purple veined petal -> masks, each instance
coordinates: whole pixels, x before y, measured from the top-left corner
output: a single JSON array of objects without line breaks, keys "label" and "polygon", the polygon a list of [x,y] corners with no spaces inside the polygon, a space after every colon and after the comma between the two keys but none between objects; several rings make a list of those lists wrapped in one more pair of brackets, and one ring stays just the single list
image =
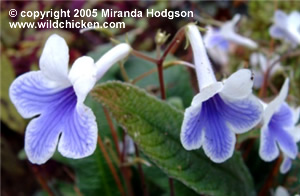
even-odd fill
[{"label": "purple veined petal", "polygon": [[263,107],[258,100],[254,95],[249,95],[248,97],[241,99],[234,100],[234,101],[229,99],[229,100],[220,93],[220,96],[215,98],[218,99],[218,110],[219,112],[222,116],[225,121],[229,124],[230,130],[234,132],[235,133],[240,134],[248,131],[258,124],[261,120],[263,111]]},{"label": "purple veined petal", "polygon": [[61,89],[59,88],[53,83],[46,78],[44,76],[41,71],[31,71],[20,76],[14,80],[10,87],[9,92],[10,98],[14,104],[20,114],[25,118],[29,118],[39,114],[52,104],[52,103],[57,101],[61,96]]},{"label": "purple veined petal", "polygon": [[261,158],[265,161],[269,162],[274,160],[275,159],[279,156],[279,150],[276,144],[275,136],[272,133],[268,128],[264,127],[261,130],[260,145],[259,150],[259,154]]},{"label": "purple veined petal", "polygon": [[91,155],[95,151],[97,142],[97,136],[98,130],[97,126],[96,119],[91,109],[82,104],[76,104],[78,105],[71,108],[67,111],[66,111],[64,123],[62,129],[62,135],[59,142],[58,146],[58,150],[63,156],[76,159],[85,157]]},{"label": "purple veined petal", "polygon": [[233,155],[234,147],[236,141],[235,134],[230,130],[225,121],[223,117],[218,111],[219,105],[219,101],[220,97],[217,93],[215,96],[208,100],[202,103],[202,105],[200,117],[201,121],[204,125],[203,143],[203,147],[206,154],[211,160],[217,163],[220,163],[225,161]]},{"label": "purple veined petal", "polygon": [[25,151],[27,155],[29,160],[33,163],[42,164],[49,160],[55,151],[59,136],[62,130],[62,125],[65,119],[65,112],[76,106],[76,97],[72,87],[60,91],[63,95],[57,102],[53,103],[51,107],[46,110],[37,118],[32,120],[27,127],[25,135]]},{"label": "purple veined petal", "polygon": [[181,142],[183,146],[186,150],[191,150],[200,148],[202,144],[202,138],[204,125],[203,120],[205,119],[201,119],[201,103],[200,105],[194,106],[193,105],[186,109],[185,113],[184,114],[184,119],[182,125],[180,139],[181,137]]},{"label": "purple veined petal", "polygon": [[285,155],[284,154],[284,158],[283,161],[280,166],[280,173],[285,174],[291,169],[292,165],[292,159]]},{"label": "purple veined petal", "polygon": [[[291,110],[286,103],[283,103],[277,112],[273,114],[268,124],[265,124],[262,129],[261,138],[260,155],[263,160],[267,161],[271,161],[275,159],[279,155],[278,148],[276,145],[277,143],[279,147],[288,157],[295,159],[298,152],[298,148],[295,141],[291,135],[288,130],[294,128],[290,126],[293,125],[293,115]],[[276,150],[273,149],[276,148]]]}]

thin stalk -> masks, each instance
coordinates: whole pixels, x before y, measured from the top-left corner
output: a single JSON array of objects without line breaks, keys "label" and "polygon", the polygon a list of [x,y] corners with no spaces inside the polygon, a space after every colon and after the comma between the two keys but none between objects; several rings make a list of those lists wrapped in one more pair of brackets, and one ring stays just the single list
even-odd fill
[{"label": "thin stalk", "polygon": [[132,48],[131,54],[135,56],[145,60],[151,62],[155,64],[157,64],[157,60],[142,53],[133,49]]},{"label": "thin stalk", "polygon": [[[138,166],[138,170],[140,177],[142,187],[143,193],[144,196],[148,196],[148,193],[146,183],[144,174],[141,163],[139,161],[137,165]],[[135,154],[138,159],[139,157],[139,150],[136,144],[134,144],[135,148]]]},{"label": "thin stalk", "polygon": [[[118,139],[117,133],[114,126],[109,114],[106,108],[104,108],[104,112],[108,123],[113,137],[113,140],[115,144],[117,151],[117,152],[120,162],[119,166],[120,165],[122,164],[122,155],[119,148]],[[130,181],[129,172],[128,168],[121,168],[121,171],[123,176],[125,180],[126,185],[129,195],[132,196],[133,194],[132,186]]]},{"label": "thin stalk", "polygon": [[99,147],[102,152],[112,174],[115,181],[122,196],[125,196],[125,193],[121,183],[121,181],[116,171],[108,154],[105,148],[101,138],[100,134],[98,134],[98,143]]},{"label": "thin stalk", "polygon": [[169,178],[169,182],[170,192],[170,196],[175,196],[174,187],[173,179],[171,178]]},{"label": "thin stalk", "polygon": [[125,82],[129,82],[130,80],[130,79],[125,69],[124,64],[123,62],[119,62],[119,66],[121,71],[122,76]]},{"label": "thin stalk", "polygon": [[115,147],[119,158],[121,159],[121,153],[120,151],[118,139],[117,132],[115,129],[115,128],[111,119],[109,113],[105,107],[103,107],[104,113],[106,118],[111,131],[112,136]]},{"label": "thin stalk", "polygon": [[282,156],[280,156],[276,161],[266,181],[265,182],[265,183],[260,191],[258,196],[261,196],[268,195],[269,190],[272,186],[272,184],[274,179],[277,175],[280,168],[280,165],[282,161]]},{"label": "thin stalk", "polygon": [[37,180],[43,189],[51,196],[55,196],[54,192],[51,189],[48,185],[44,178],[40,175],[38,168],[39,167],[31,164],[30,165],[35,176]]},{"label": "thin stalk", "polygon": [[264,74],[264,78],[262,87],[259,92],[259,97],[261,98],[265,97],[266,93],[266,92],[268,85],[269,80],[268,79],[270,74],[272,70],[275,66],[278,63],[288,58],[294,57],[296,56],[300,56],[300,50],[292,51],[290,50],[280,57],[270,65]]}]

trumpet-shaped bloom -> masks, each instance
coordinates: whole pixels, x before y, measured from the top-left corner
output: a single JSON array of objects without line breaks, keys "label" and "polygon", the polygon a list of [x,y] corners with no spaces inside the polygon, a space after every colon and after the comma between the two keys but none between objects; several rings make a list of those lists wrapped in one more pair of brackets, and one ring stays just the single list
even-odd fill
[{"label": "trumpet-shaped bloom", "polygon": [[[265,111],[263,117],[263,125],[261,131],[260,147],[259,152],[261,158],[265,161],[272,161],[279,156],[279,148],[288,158],[295,159],[298,152],[296,142],[290,131],[294,129],[295,119],[292,109],[284,101],[287,96],[288,92],[288,87],[289,79],[286,80],[278,96],[271,102],[267,106],[265,103]],[[287,168],[289,164],[288,161],[285,161],[282,167]]]},{"label": "trumpet-shaped bloom", "polygon": [[[261,87],[263,82],[264,76],[269,66],[270,66],[278,60],[279,56],[277,55],[272,58],[269,60],[261,53],[252,53],[250,57],[250,63],[252,67],[252,70],[254,74],[254,83],[253,87],[257,89]],[[282,65],[281,67],[280,61],[273,66],[273,67],[270,73],[269,74],[269,79],[278,71],[282,70]]]},{"label": "trumpet-shaped bloom", "polygon": [[245,69],[240,70],[231,75],[224,83],[216,81],[212,68],[205,50],[201,36],[196,26],[191,24],[187,28],[187,35],[190,41],[193,50],[195,67],[199,85],[200,93],[194,97],[190,107],[186,109],[181,130],[181,143],[186,150],[190,150],[197,149],[203,146],[204,151],[209,158],[215,162],[223,162],[232,156],[236,140],[235,135],[246,132],[255,126],[261,119],[263,109],[257,98],[252,95],[253,78],[251,72]]},{"label": "trumpet-shaped bloom", "polygon": [[228,62],[228,51],[229,53],[231,43],[233,43],[247,47],[253,49],[257,48],[257,44],[255,42],[248,38],[244,37],[240,35],[235,32],[235,27],[238,22],[240,19],[240,15],[238,14],[234,16],[232,20],[225,23],[219,28],[214,28],[210,26],[207,27],[208,30],[204,37],[204,42],[209,54],[213,59],[216,62],[222,65],[226,65]]},{"label": "trumpet-shaped bloom", "polygon": [[26,73],[20,76],[11,84],[9,92],[12,101],[21,115],[25,118],[30,118],[35,117],[27,126],[25,134],[25,151],[29,159],[32,163],[41,164],[46,162],[53,154],[58,143],[58,150],[63,156],[71,158],[82,158],[91,155],[94,151],[96,147],[97,135],[97,126],[94,114],[84,103],[85,98],[96,82],[107,70],[107,69],[117,61],[127,56],[130,51],[130,47],[126,44],[120,44],[104,55],[96,64],[91,57],[85,56],[78,58],[68,73],[68,62],[69,60],[68,47],[64,39],[59,36],[54,34],[48,38],[40,58],[40,70]]},{"label": "trumpet-shaped bloom", "polygon": [[274,24],[270,27],[269,31],[271,36],[278,39],[282,39],[287,42],[291,44],[294,48],[295,47],[300,44],[300,14],[297,10],[292,12],[288,15],[282,11],[281,10],[277,10],[274,15]]}]

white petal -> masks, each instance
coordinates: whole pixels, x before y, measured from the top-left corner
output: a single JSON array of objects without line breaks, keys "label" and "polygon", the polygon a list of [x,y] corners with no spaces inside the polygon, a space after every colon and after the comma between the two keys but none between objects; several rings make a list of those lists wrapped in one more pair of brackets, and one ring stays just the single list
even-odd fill
[{"label": "white petal", "polygon": [[215,48],[208,48],[207,50],[209,55],[215,63],[222,65],[220,66],[225,66],[229,63],[229,59],[227,51],[223,50],[218,47],[213,47]]},{"label": "white petal", "polygon": [[300,29],[299,31],[300,25],[300,13],[296,11],[294,11],[289,15],[288,20],[288,28],[290,32],[293,36],[299,45],[300,41]]},{"label": "white petal", "polygon": [[288,192],[284,187],[280,186],[279,185],[276,189],[274,196],[290,196]]},{"label": "white petal", "polygon": [[229,98],[232,97],[238,99],[240,99],[248,96],[252,92],[253,80],[253,76],[250,70],[246,69],[240,69],[231,75],[225,82],[224,87],[222,91],[222,95],[224,95]]},{"label": "white petal", "polygon": [[200,91],[204,88],[216,82],[216,79],[206,52],[206,49],[203,42],[202,37],[196,25],[194,24],[189,24],[187,27],[187,36],[192,47],[193,54],[195,67]]},{"label": "white petal", "polygon": [[105,73],[106,73],[109,68],[119,61],[127,57],[131,51],[131,49],[130,45],[123,43],[121,44],[119,44],[110,50],[106,53],[96,62],[97,75],[96,77],[98,81]]},{"label": "white petal", "polygon": [[226,38],[234,43],[247,47],[252,49],[256,49],[258,46],[254,41],[246,37],[244,37],[234,32],[233,32],[226,34]]},{"label": "white petal", "polygon": [[66,84],[67,86],[69,83],[67,77],[68,72],[69,52],[68,46],[63,38],[55,34],[52,34],[48,39],[45,44],[42,54],[40,58],[39,65],[42,72],[45,76],[51,80],[55,81],[62,84],[62,85]]},{"label": "white petal", "polygon": [[201,92],[196,95],[193,99],[191,105],[195,107],[197,107],[201,105],[201,103],[207,100],[212,97],[216,94],[220,92],[223,88],[223,84],[220,82],[216,82],[211,85],[206,87],[207,88],[202,89]]},{"label": "white petal", "polygon": [[288,94],[289,80],[287,77],[283,85],[279,94],[274,100],[269,103],[265,110],[263,120],[264,120],[264,124],[268,124],[270,120],[273,115],[279,108],[286,98]]},{"label": "white petal", "polygon": [[293,137],[296,142],[299,142],[300,140],[300,123],[299,125],[295,127],[291,134],[292,134]]},{"label": "white petal", "polygon": [[75,93],[76,93],[78,99],[78,103],[83,103],[87,95],[91,90],[95,84],[96,82],[96,67],[94,63],[94,60],[90,57],[85,56],[78,58],[74,63],[69,74],[69,79],[73,85]]}]

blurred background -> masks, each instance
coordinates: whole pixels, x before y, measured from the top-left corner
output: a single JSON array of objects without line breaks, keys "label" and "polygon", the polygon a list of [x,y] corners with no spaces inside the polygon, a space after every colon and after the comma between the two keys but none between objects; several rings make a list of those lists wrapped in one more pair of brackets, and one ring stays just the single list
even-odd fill
[{"label": "blurred background", "polygon": [[[281,41],[271,39],[268,29],[272,23],[273,14],[276,9],[281,9],[288,13],[293,10],[300,10],[300,1],[294,1],[175,1],[171,2],[163,1],[79,1],[75,1],[1,1],[1,140],[1,195],[6,196],[39,195],[48,195],[49,191],[55,195],[92,195],[102,192],[100,188],[90,189],[87,185],[95,183],[95,180],[88,181],[89,176],[100,175],[99,180],[93,186],[101,185],[103,180],[109,182],[109,174],[85,174],[83,170],[96,160],[91,158],[72,164],[58,154],[44,165],[33,165],[26,160],[26,156],[23,150],[24,144],[24,131],[29,120],[25,120],[20,116],[11,102],[8,95],[8,90],[11,83],[17,76],[29,71],[38,69],[39,58],[45,42],[49,35],[56,33],[64,37],[70,47],[70,65],[80,56],[87,55],[97,59],[112,46],[111,37],[120,41],[128,40],[134,49],[144,52],[155,57],[155,36],[158,30],[166,31],[170,35],[167,44],[180,28],[190,22],[197,21],[200,26],[212,25],[216,22],[223,22],[231,19],[237,12],[243,16],[238,26],[238,32],[249,37],[259,44],[262,51],[283,51]],[[172,20],[165,18],[101,18],[100,14],[95,18],[83,18],[85,21],[97,21],[101,23],[105,21],[123,21],[127,24],[125,29],[110,29],[80,33],[79,29],[11,29],[8,22],[15,21],[43,21],[37,19],[16,17],[12,18],[8,16],[9,9],[16,9],[18,13],[24,10],[38,10],[42,11],[66,9],[75,10],[73,9],[89,8],[121,10],[139,10],[143,11],[147,9],[164,10],[194,10],[194,18],[176,18]],[[183,84],[196,86],[194,72],[183,67],[165,72],[169,97],[174,97],[173,102],[183,109],[188,106],[194,94],[197,90]],[[274,89],[267,92],[270,96],[280,89],[285,76],[291,76],[290,101],[294,105],[299,105],[300,89],[300,56],[282,61],[285,70],[275,74],[271,79]],[[237,46],[230,55],[230,61],[225,69],[215,61],[213,65],[218,78],[222,79],[238,67],[249,67],[250,50],[242,47]],[[246,162],[255,180],[258,191],[267,179],[273,163],[265,163],[258,158],[258,145],[257,141]],[[143,166],[147,177],[147,184],[150,195],[168,195],[168,186],[167,177],[154,167]],[[278,175],[272,185],[273,189],[280,184],[286,186],[290,193],[295,193],[299,190],[300,168],[298,159],[294,164],[292,171],[287,175]],[[130,77],[134,78],[156,66],[131,57],[126,63],[125,67]],[[158,93],[159,87],[156,73],[136,84],[154,94]],[[131,165],[132,182],[135,195],[142,195],[136,165]],[[181,48],[173,55],[188,62],[192,62],[192,55],[190,49],[184,50],[184,41]],[[107,144],[112,140],[104,118],[99,120],[100,128]],[[114,67],[102,81],[113,79],[123,80],[119,67]],[[179,183],[176,187],[177,195],[186,194],[184,185]],[[241,150],[246,145],[249,139],[241,138]],[[62,18],[59,20],[81,20],[82,18],[75,18]],[[88,98],[88,105],[96,104]],[[102,167],[107,171],[107,166],[104,161]],[[83,180],[87,180],[86,184],[81,184]],[[143,63],[145,68],[140,68]],[[181,84],[180,88],[174,87]],[[121,136],[123,131],[119,131]]]}]

